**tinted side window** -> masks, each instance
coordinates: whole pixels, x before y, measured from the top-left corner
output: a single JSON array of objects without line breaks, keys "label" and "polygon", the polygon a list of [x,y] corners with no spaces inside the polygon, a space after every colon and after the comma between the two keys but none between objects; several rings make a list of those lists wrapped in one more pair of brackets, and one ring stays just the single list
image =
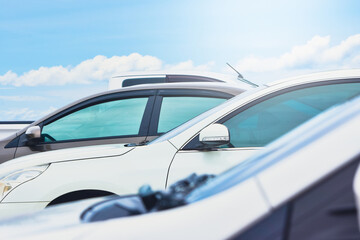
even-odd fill
[{"label": "tinted side window", "polygon": [[135,98],[118,100],[97,104],[77,111],[67,115],[43,127],[42,134],[45,142],[59,141],[81,139],[107,137],[133,135],[138,135],[142,119],[148,99],[147,96],[143,98]]},{"label": "tinted side window", "polygon": [[157,132],[160,133],[164,133],[195,117],[196,116],[218,105],[227,100],[228,99],[205,97],[163,97],[162,101]]},{"label": "tinted side window", "polygon": [[241,112],[223,123],[229,128],[231,144],[235,147],[262,147],[309,119],[313,117],[328,108],[334,105],[345,101],[359,94],[360,92],[360,83],[346,83],[312,87],[285,93],[274,97],[259,103]]}]

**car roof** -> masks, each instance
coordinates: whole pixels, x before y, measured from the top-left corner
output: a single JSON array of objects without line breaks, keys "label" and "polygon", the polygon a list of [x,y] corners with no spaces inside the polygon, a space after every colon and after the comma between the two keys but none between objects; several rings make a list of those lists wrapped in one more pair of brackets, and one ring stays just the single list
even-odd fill
[{"label": "car roof", "polygon": [[299,83],[303,83],[317,81],[323,81],[337,79],[343,79],[360,78],[360,69],[343,69],[345,70],[340,70],[326,71],[307,74],[294,77],[286,78],[267,83],[264,85],[268,86],[272,86],[281,84],[292,83],[290,84]]}]

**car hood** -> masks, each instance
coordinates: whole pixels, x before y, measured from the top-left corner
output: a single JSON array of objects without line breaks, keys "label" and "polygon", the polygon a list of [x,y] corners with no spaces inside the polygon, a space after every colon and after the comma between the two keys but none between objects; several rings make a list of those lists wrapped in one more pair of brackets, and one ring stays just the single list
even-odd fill
[{"label": "car hood", "polygon": [[131,151],[135,147],[125,147],[124,144],[113,144],[109,145],[102,145],[82,147],[72,148],[52,151],[34,154],[29,155],[22,157],[17,158],[6,162],[0,165],[0,180],[2,175],[10,172],[34,166],[43,165],[52,163],[70,161],[90,159],[96,158],[109,157],[119,156]]}]

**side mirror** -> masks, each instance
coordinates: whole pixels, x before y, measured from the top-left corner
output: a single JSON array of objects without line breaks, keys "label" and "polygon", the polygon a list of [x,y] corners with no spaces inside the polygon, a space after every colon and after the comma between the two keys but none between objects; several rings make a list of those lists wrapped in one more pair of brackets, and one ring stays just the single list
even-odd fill
[{"label": "side mirror", "polygon": [[216,123],[209,126],[200,131],[199,137],[199,141],[206,146],[213,147],[224,145],[229,143],[230,141],[230,137],[228,128],[224,125]]},{"label": "side mirror", "polygon": [[40,139],[41,135],[41,128],[38,126],[33,126],[29,127],[26,131],[25,134],[28,140],[39,139]]}]

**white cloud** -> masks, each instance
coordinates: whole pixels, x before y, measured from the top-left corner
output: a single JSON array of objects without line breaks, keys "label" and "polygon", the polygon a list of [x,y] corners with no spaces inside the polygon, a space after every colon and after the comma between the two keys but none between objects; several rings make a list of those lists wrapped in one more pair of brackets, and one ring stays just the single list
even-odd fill
[{"label": "white cloud", "polygon": [[46,99],[44,97],[36,96],[0,96],[0,100],[11,101],[20,102],[37,101],[42,101]]},{"label": "white cloud", "polygon": [[289,52],[285,53],[278,57],[263,58],[263,57],[250,56],[240,60],[236,65],[236,68],[244,72],[260,72],[286,70],[311,69],[337,68],[360,67],[359,63],[360,53],[360,33],[349,37],[336,46],[330,46],[330,36],[320,37],[322,36],[316,36],[303,45],[293,47]]},{"label": "white cloud", "polygon": [[193,70],[196,71],[210,71],[211,69],[215,64],[216,63],[212,61],[208,63],[196,66],[194,64],[192,60],[188,60],[188,61],[181,62],[177,64],[173,65],[167,65],[163,68],[166,70],[181,71]]},{"label": "white cloud", "polygon": [[[42,67],[38,69],[31,70],[20,75],[10,70],[5,74],[0,76],[0,85],[15,86],[28,86],[49,85],[56,86],[70,84],[86,84],[98,81],[106,81],[112,77],[126,72],[137,71],[152,71],[163,70],[184,71],[188,70],[203,71],[210,71],[216,67],[214,62],[209,62],[204,64],[196,65],[190,60],[174,64],[165,64],[158,57],[133,53],[127,56],[118,56],[108,57],[99,55],[84,61],[75,66],[64,66]],[[331,44],[331,40],[330,36],[315,36],[303,45],[295,46],[289,51],[279,56],[273,57],[249,56],[240,60],[235,66],[239,71],[248,75],[252,73],[281,72],[285,71],[295,73],[305,70],[318,70],[360,67],[360,33],[349,37],[343,41],[337,44]],[[232,72],[229,68],[225,68],[224,72]]]},{"label": "white cloud", "polygon": [[208,70],[213,63],[195,66],[191,60],[172,65],[163,65],[162,61],[156,57],[150,56],[143,56],[137,53],[133,53],[127,56],[114,56],[109,58],[99,55],[91,59],[86,60],[75,66],[67,66],[41,67],[36,70],[31,70],[19,76],[19,75],[10,70],[5,74],[0,77],[0,84],[4,85],[23,86],[52,85],[79,84],[85,84],[97,81],[109,80],[111,77],[125,72],[136,71],[154,71],[163,69],[176,70]]},{"label": "white cloud", "polygon": [[10,110],[0,111],[0,116],[4,117],[1,119],[13,120],[22,121],[20,120],[25,120],[27,121],[32,120],[36,120],[56,110],[56,108],[54,107],[49,107],[48,109],[40,111],[30,110],[32,109],[26,108],[14,109]]}]

